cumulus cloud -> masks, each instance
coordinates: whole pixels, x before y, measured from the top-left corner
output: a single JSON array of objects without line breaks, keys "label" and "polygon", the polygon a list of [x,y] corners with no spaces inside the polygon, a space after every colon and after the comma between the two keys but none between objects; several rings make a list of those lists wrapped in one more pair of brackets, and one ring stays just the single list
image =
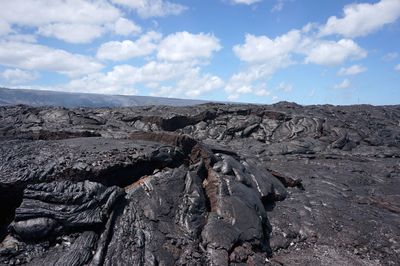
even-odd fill
[{"label": "cumulus cloud", "polygon": [[272,39],[266,36],[255,36],[250,34],[246,34],[245,39],[245,43],[242,45],[236,45],[232,48],[235,54],[240,60],[250,63],[257,63],[272,60],[275,62],[288,62],[290,53],[296,48],[299,43],[301,39],[301,33],[297,30],[293,30],[283,35]]},{"label": "cumulus cloud", "polygon": [[152,61],[139,68],[137,76],[138,78],[138,82],[158,82],[170,80],[175,79],[181,76],[183,76],[185,72],[194,66],[189,63],[185,62],[181,63],[161,62],[156,61]]},{"label": "cumulus cloud", "polygon": [[342,63],[349,59],[358,59],[363,58],[368,54],[359,46],[353,41],[348,39],[344,39],[337,41],[327,41],[319,39],[315,39],[304,36],[299,30],[292,30],[285,34],[272,39],[266,36],[256,36],[248,34],[245,37],[245,43],[241,45],[235,45],[233,48],[235,55],[242,61],[252,64],[256,64],[268,62],[276,68],[287,66],[292,63],[291,58],[293,54],[297,54],[306,56],[305,63],[312,63],[324,65],[333,65]]},{"label": "cumulus cloud", "polygon": [[115,23],[113,29],[115,33],[122,36],[126,36],[140,33],[141,31],[141,27],[135,24],[135,23],[128,19],[120,17]]},{"label": "cumulus cloud", "polygon": [[259,2],[263,1],[261,0],[231,0],[231,3],[236,4],[242,4],[249,5]]},{"label": "cumulus cloud", "polygon": [[127,87],[131,88],[139,83],[146,83],[166,81],[175,77],[184,72],[183,66],[177,66],[173,64],[152,61],[141,67],[137,67],[125,64],[114,66],[113,69],[105,73],[93,73],[78,79],[73,80],[66,86],[71,90],[78,90],[83,88],[89,91],[95,91],[96,88],[109,93],[120,93],[123,89]]},{"label": "cumulus cloud", "polygon": [[364,67],[360,65],[352,65],[352,66],[345,68],[344,67],[339,70],[338,75],[344,76],[347,75],[356,75],[361,73],[367,71],[367,68]]},{"label": "cumulus cloud", "polygon": [[219,40],[213,35],[201,33],[197,34],[189,33],[185,31],[183,32],[179,32],[169,35],[160,42],[158,49],[158,53],[157,55],[158,59],[172,61],[183,61],[201,59],[207,59],[211,57],[212,53],[221,49],[221,45],[219,44]]},{"label": "cumulus cloud", "polygon": [[334,89],[344,89],[349,88],[351,84],[350,83],[349,79],[344,79],[342,82],[335,85],[334,84]]},{"label": "cumulus cloud", "polygon": [[9,23],[24,26],[41,26],[53,23],[67,23],[90,24],[101,24],[114,21],[120,17],[120,11],[106,1],[89,1],[67,0],[32,0],[28,1],[22,0],[15,0],[11,1],[5,0],[1,0],[0,18]]},{"label": "cumulus cloud", "polygon": [[235,100],[239,98],[241,94],[255,93],[266,90],[264,80],[274,73],[276,70],[275,66],[266,63],[264,64],[255,64],[250,66],[246,69],[235,74],[231,76],[225,87],[225,91],[228,95],[228,99]]},{"label": "cumulus cloud", "polygon": [[307,42],[298,30],[292,30],[285,34],[272,39],[266,36],[257,36],[246,34],[244,44],[236,45],[233,47],[233,51],[240,60],[247,63],[247,68],[231,76],[224,89],[228,95],[228,99],[232,100],[236,100],[242,95],[252,93],[257,96],[269,96],[270,92],[266,88],[266,81],[278,70],[286,67],[294,63],[291,56],[295,53],[301,53],[301,49]]},{"label": "cumulus cloud", "polygon": [[228,94],[228,98],[231,100],[237,99],[238,98],[240,94],[253,92],[252,91],[252,82],[258,78],[258,77],[255,72],[250,69],[249,70],[237,73],[233,75],[232,76],[228,82],[225,88],[226,93]]},{"label": "cumulus cloud", "polygon": [[63,23],[54,23],[39,27],[38,32],[41,35],[48,37],[54,37],[61,40],[71,43],[90,43],[94,39],[100,37],[103,33],[104,29],[100,26],[91,24]]},{"label": "cumulus cloud", "polygon": [[380,2],[373,4],[365,3],[353,4],[345,6],[343,10],[343,18],[338,18],[335,16],[330,17],[325,25],[321,27],[320,34],[325,35],[337,34],[352,38],[361,36],[365,36],[380,29],[385,25],[395,22],[400,16],[400,0],[381,0]]},{"label": "cumulus cloud", "polygon": [[[177,63],[152,61],[140,67],[136,67],[129,65],[118,65],[113,67],[113,69],[105,73],[93,73],[81,78],[70,81],[65,88],[70,91],[78,91],[84,89],[89,92],[99,92],[111,94],[126,94],[129,92],[136,92],[135,87],[143,85],[151,90],[151,94],[156,96],[175,97],[183,97],[194,98],[216,89],[222,87],[224,83],[222,79],[217,76],[209,74],[202,74],[199,68],[189,63]],[[163,82],[173,83],[173,86],[167,86],[159,85]]]},{"label": "cumulus cloud", "polygon": [[127,40],[121,42],[117,41],[113,41],[105,43],[101,45],[97,52],[97,58],[105,60],[109,60],[118,61],[127,60],[136,57],[145,56],[153,53],[156,49],[159,41],[163,36],[159,33],[151,31],[143,35],[135,41]]},{"label": "cumulus cloud", "polygon": [[136,94],[137,90],[133,87],[135,84],[135,80],[137,68],[129,65],[117,65],[110,71],[106,73],[93,73],[78,79],[71,80],[64,88],[69,91],[74,91],[95,92],[109,94]]},{"label": "cumulus cloud", "polygon": [[100,70],[103,66],[92,58],[77,54],[73,54],[60,49],[55,49],[42,45],[30,43],[4,41],[0,43],[0,64],[5,66],[25,69],[30,70],[44,70],[53,71],[70,76],[77,76],[95,72]]},{"label": "cumulus cloud", "polygon": [[306,53],[307,55],[305,61],[307,63],[313,63],[321,65],[335,65],[340,64],[344,62],[349,59],[359,59],[363,58],[367,56],[367,52],[359,46],[352,40],[346,39],[342,39],[338,41],[319,41],[314,44]]},{"label": "cumulus cloud", "polygon": [[188,97],[192,98],[196,98],[205,93],[210,92],[217,89],[223,87],[224,83],[222,79],[216,75],[206,74],[200,75],[200,68],[194,68],[189,71],[185,75],[183,79],[178,82],[176,88],[179,90],[174,91],[174,95],[178,97],[183,94]]},{"label": "cumulus cloud", "polygon": [[[352,40],[344,39],[337,41],[328,41],[313,35],[310,31],[312,26],[308,26],[303,30],[292,30],[282,35],[272,39],[267,36],[255,36],[250,34],[246,34],[244,43],[233,46],[233,53],[242,61],[246,63],[246,69],[232,75],[224,89],[231,99],[237,99],[241,94],[250,93],[255,93],[261,84],[265,83],[277,70],[284,68],[297,63],[310,63],[331,66],[341,64],[348,60],[362,59],[367,56],[367,52]],[[288,85],[286,89],[290,88]]]},{"label": "cumulus cloud", "polygon": [[196,67],[188,70],[180,80],[173,86],[155,86],[156,91],[151,93],[151,95],[155,96],[187,98],[197,98],[204,94],[215,90],[220,88],[224,86],[224,81],[219,77],[214,75],[208,74],[201,74],[200,69]]},{"label": "cumulus cloud", "polygon": [[0,35],[6,33],[11,32],[14,27],[33,28],[37,28],[37,33],[44,36],[56,38],[71,43],[88,43],[101,36],[110,30],[117,34],[125,36],[134,33],[138,33],[141,29],[135,23],[122,17],[121,11],[107,1],[73,0],[29,0],[31,1],[17,0],[10,1],[4,0],[0,0],[2,8],[0,10]]},{"label": "cumulus cloud", "polygon": [[137,12],[139,16],[144,18],[155,17],[162,17],[170,15],[176,15],[180,14],[188,8],[183,5],[163,0],[110,0],[114,3],[122,6],[127,7]]},{"label": "cumulus cloud", "polygon": [[38,73],[29,71],[22,70],[17,68],[13,69],[7,69],[0,73],[0,77],[4,80],[9,84],[15,85],[16,84],[23,84],[34,80],[38,78],[39,77]]},{"label": "cumulus cloud", "polygon": [[121,42],[117,41],[108,42],[101,45],[97,53],[97,57],[101,59],[107,59],[115,61],[125,60],[136,57],[149,55],[155,51],[157,51],[157,58],[160,60],[164,60],[177,62],[209,59],[212,55],[212,53],[221,49],[218,39],[212,35],[202,33],[198,34],[194,34],[186,32],[179,32],[169,35],[163,39],[161,34],[156,32],[151,31],[143,35],[135,41],[127,40]]}]

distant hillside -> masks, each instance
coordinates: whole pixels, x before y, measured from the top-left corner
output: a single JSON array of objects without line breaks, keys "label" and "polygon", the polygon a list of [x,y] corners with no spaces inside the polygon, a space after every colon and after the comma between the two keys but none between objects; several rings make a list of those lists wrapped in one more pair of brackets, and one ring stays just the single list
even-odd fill
[{"label": "distant hillside", "polygon": [[207,101],[170,98],[143,96],[104,95],[100,94],[80,93],[74,93],[38,90],[14,89],[0,88],[0,105],[10,105],[23,104],[33,106],[52,106],[75,107],[122,107],[133,106],[156,105],[181,106],[188,106],[204,103]]}]

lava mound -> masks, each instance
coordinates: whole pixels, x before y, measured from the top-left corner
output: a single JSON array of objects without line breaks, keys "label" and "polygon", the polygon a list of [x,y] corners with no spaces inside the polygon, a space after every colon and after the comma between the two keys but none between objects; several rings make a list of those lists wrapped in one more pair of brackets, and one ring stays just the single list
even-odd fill
[{"label": "lava mound", "polygon": [[25,106],[0,107],[0,265],[308,265],[399,265],[400,258],[400,106],[353,106],[345,107],[323,106],[301,106],[287,102],[270,106],[208,104],[186,107],[87,108],[70,109],[51,107],[34,108]]}]

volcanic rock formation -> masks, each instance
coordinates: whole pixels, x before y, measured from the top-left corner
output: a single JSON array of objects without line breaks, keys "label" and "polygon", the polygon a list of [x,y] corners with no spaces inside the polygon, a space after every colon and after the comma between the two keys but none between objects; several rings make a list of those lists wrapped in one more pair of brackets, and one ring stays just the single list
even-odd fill
[{"label": "volcanic rock formation", "polygon": [[377,107],[364,105],[343,107],[325,106],[300,106],[289,102],[267,106],[208,104],[189,107],[80,108],[75,109],[19,106],[0,107],[0,265],[286,265],[400,265],[400,106]]}]

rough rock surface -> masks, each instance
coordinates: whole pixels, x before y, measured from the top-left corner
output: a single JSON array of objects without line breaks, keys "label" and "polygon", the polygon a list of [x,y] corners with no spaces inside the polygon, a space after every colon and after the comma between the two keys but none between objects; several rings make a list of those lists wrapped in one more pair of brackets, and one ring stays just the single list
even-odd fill
[{"label": "rough rock surface", "polygon": [[0,107],[0,265],[308,265],[400,265],[400,106],[377,107],[364,105],[343,107],[325,106],[301,106],[290,103],[279,103],[270,106],[206,104],[190,107],[146,107],[102,109],[74,109],[18,106]]}]

